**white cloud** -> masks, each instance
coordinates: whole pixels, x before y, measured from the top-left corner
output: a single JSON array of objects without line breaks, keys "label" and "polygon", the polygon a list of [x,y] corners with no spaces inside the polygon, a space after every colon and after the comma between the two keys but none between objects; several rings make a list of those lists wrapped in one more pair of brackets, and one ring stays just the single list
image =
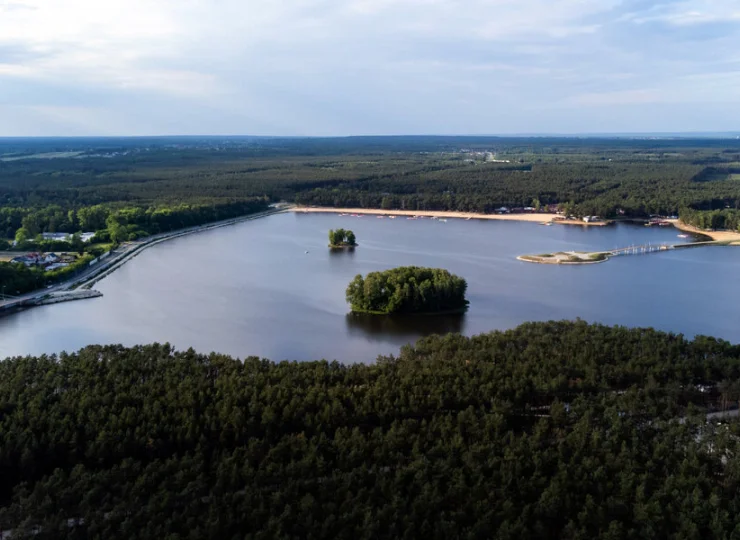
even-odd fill
[{"label": "white cloud", "polygon": [[[736,68],[739,24],[703,43],[684,40],[692,34],[655,33],[648,23],[662,23],[686,32],[718,21],[732,25],[740,12],[739,0],[698,0],[653,4],[643,9],[631,9],[621,0],[161,0],[27,0],[9,3],[0,1],[0,103],[17,106],[15,112],[0,119],[0,134],[11,135],[19,129],[21,117],[80,132],[193,133],[338,134],[376,132],[502,132],[537,131],[568,131],[567,126],[579,124],[572,116],[574,106],[597,108],[641,106],[660,102],[701,104],[702,100],[740,101],[730,90],[734,81],[710,89],[689,79],[711,72],[715,82]],[[707,117],[707,122],[730,123],[732,113],[721,118]]]},{"label": "white cloud", "polygon": [[736,0],[685,0],[680,2],[664,3],[657,3],[647,10],[627,14],[624,19],[640,24],[655,22],[662,22],[678,26],[685,26],[717,22],[730,22],[740,20],[740,3]]},{"label": "white cloud", "polygon": [[639,89],[635,90],[627,90],[610,92],[588,93],[574,96],[566,101],[574,105],[596,107],[604,106],[637,104],[658,103],[665,100],[666,96],[654,89]]}]

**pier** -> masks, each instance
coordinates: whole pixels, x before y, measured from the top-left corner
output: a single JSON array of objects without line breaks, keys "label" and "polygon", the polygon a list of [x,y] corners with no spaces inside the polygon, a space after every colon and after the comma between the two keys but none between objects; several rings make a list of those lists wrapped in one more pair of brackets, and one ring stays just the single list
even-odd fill
[{"label": "pier", "polygon": [[632,246],[621,248],[617,248],[611,251],[605,252],[609,257],[613,256],[636,255],[640,255],[675,249],[676,245],[662,244],[644,244],[646,245]]}]

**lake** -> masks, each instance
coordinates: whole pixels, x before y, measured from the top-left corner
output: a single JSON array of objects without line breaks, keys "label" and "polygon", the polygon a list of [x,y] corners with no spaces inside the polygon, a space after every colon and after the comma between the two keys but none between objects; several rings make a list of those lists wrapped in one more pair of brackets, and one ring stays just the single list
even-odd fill
[{"label": "lake", "polygon": [[[677,229],[622,224],[608,227],[545,226],[522,222],[449,219],[446,223],[428,219],[417,220],[286,213],[176,239],[148,249],[95,286],[105,295],[100,298],[35,308],[0,318],[0,357],[72,351],[89,344],[169,342],[179,348],[222,352],[242,358],[253,355],[279,360],[336,359],[345,362],[370,362],[427,333],[454,331],[470,335],[497,329],[509,329],[525,321],[580,318],[590,322],[653,327],[686,335],[707,334],[740,343],[740,248],[710,247],[615,258],[603,264],[576,266],[538,265],[515,260],[517,255],[569,250],[591,251],[647,243],[681,243]],[[349,316],[344,289],[355,275],[404,265],[443,267],[468,280],[469,311],[461,317],[421,316],[397,319]],[[354,251],[331,252],[327,247],[329,228],[350,228],[356,233],[360,246]]]}]

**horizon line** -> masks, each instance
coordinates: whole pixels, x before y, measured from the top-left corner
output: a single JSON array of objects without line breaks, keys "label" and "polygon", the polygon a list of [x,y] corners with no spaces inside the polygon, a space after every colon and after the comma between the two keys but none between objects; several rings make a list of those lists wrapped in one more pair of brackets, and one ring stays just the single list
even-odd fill
[{"label": "horizon line", "polygon": [[655,131],[633,132],[584,132],[570,133],[548,132],[527,132],[504,134],[499,133],[477,134],[449,134],[427,133],[387,134],[317,135],[265,135],[243,134],[158,134],[134,135],[0,135],[0,141],[4,140],[63,139],[133,139],[156,138],[243,138],[266,139],[337,139],[360,138],[408,138],[413,137],[448,138],[587,138],[646,138],[689,138],[699,136],[706,138],[740,138],[740,131],[669,131],[663,132]]}]

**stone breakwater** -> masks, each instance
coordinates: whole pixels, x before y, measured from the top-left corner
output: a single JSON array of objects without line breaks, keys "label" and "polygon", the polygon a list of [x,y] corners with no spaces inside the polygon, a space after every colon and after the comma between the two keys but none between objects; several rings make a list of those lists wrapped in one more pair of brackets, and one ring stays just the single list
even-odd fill
[{"label": "stone breakwater", "polygon": [[31,305],[39,306],[53,304],[70,301],[99,297],[103,296],[102,293],[96,290],[75,290],[71,291],[63,291],[55,292],[34,301]]}]

